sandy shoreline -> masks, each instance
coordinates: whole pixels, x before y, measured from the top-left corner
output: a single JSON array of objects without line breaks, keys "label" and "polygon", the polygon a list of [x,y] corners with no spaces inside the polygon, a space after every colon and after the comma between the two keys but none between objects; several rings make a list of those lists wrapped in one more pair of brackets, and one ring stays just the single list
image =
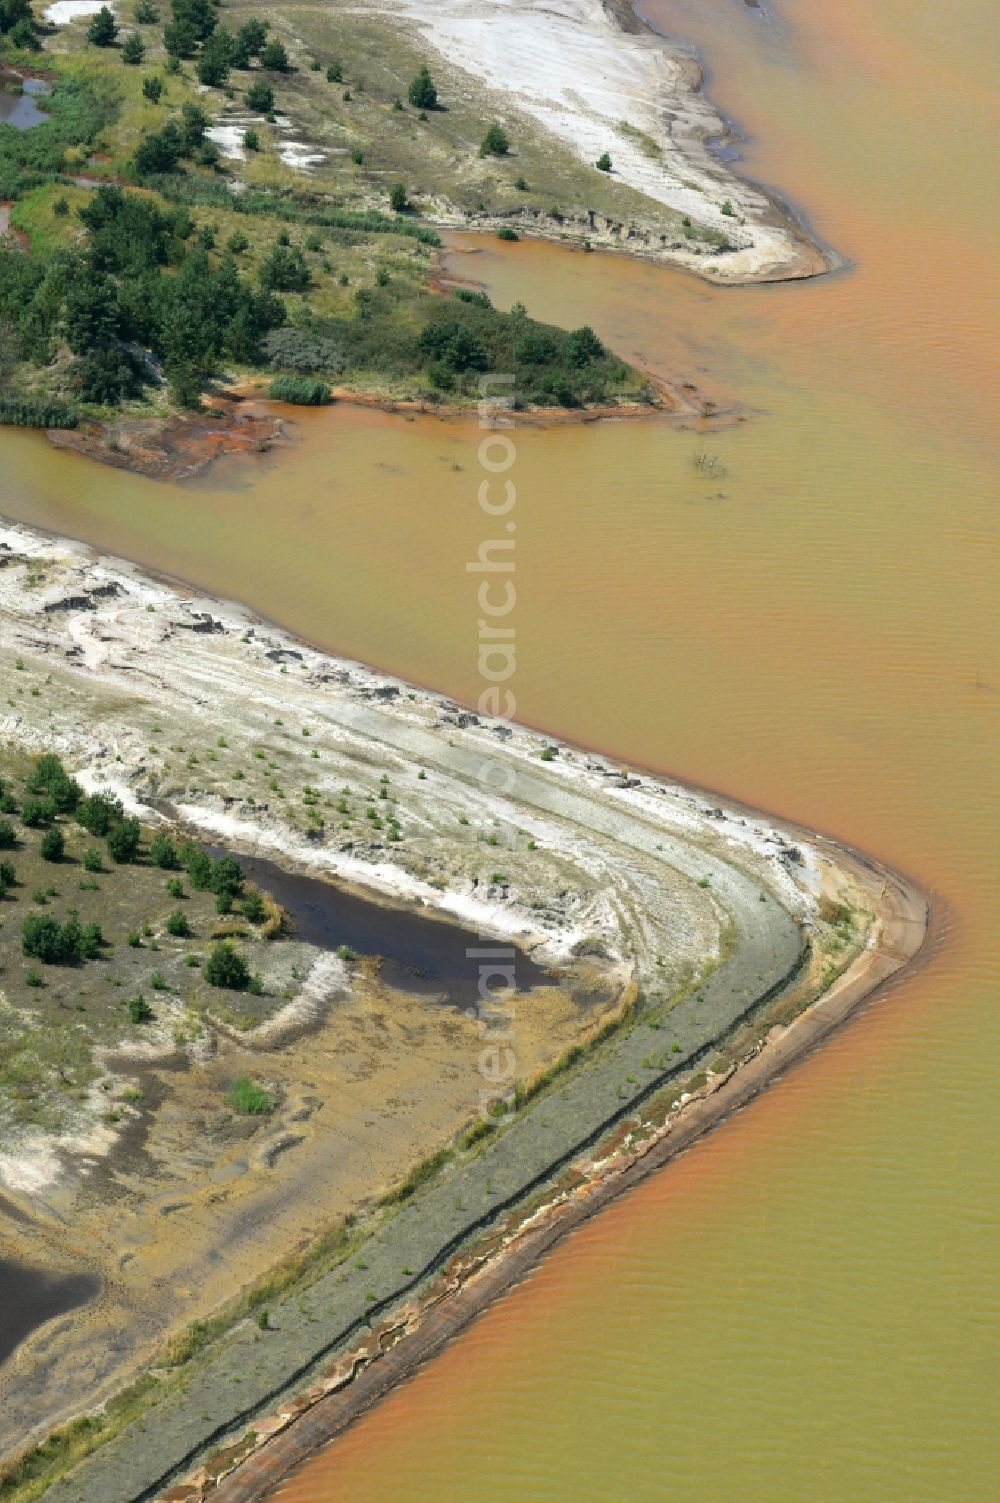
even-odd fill
[{"label": "sandy shoreline", "polygon": [[915,887],[864,857],[848,855],[880,885],[884,906],[878,946],[865,952],[824,996],[785,1027],[772,1029],[759,1050],[715,1089],[694,1099],[638,1152],[613,1155],[584,1190],[561,1199],[540,1216],[532,1216],[521,1233],[464,1278],[455,1278],[452,1287],[382,1351],[374,1341],[347,1362],[348,1376],[334,1391],[320,1396],[315,1389],[298,1414],[281,1411],[260,1427],[260,1442],[239,1461],[224,1453],[182,1482],[160,1494],[157,1503],[199,1503],[210,1498],[223,1503],[265,1503],[290,1473],[342,1434],[518,1284],[568,1234],[663,1167],[743,1107],[816,1048],[864,1005],[872,1003],[903,969],[911,970],[923,951],[931,917],[925,896]]},{"label": "sandy shoreline", "polygon": [[[710,281],[730,285],[816,277],[842,264],[838,255],[814,240],[779,196],[740,176],[712,148],[731,134],[728,124],[703,93],[704,71],[691,53],[677,49],[622,0],[563,0],[544,6],[520,0],[366,0],[361,8],[414,28],[444,66],[472,79],[496,101],[500,118],[514,126],[522,120],[549,136],[590,168],[605,150],[611,154],[615,179],[657,207],[705,227],[717,240],[703,243],[690,233],[660,234],[627,219],[616,220],[591,209],[553,217],[533,211],[463,220],[472,229],[514,223],[532,237],[593,243],[685,267]],[[431,215],[435,223],[455,226],[453,218]]]},{"label": "sandy shoreline", "polygon": [[[583,935],[598,935],[607,954],[647,990],[659,984],[658,952],[690,964],[713,954],[724,926],[735,921],[736,951],[703,987],[723,1029],[759,996],[758,974],[772,987],[796,971],[801,932],[816,933],[819,895],[850,889],[873,918],[868,944],[850,973],[855,992],[841,1004],[841,981],[800,1021],[732,1079],[712,1078],[706,1104],[687,1103],[711,1122],[733,1106],[730,1092],[755,1090],[842,1013],[917,949],[923,930],[923,899],[906,887],[910,929],[896,934],[882,887],[897,880],[833,843],[684,785],[617,767],[605,759],[515,725],[500,735],[450,700],[315,651],[239,606],[157,584],[146,571],[16,527],[3,528],[8,567],[0,570],[7,646],[49,670],[44,730],[31,728],[29,700],[3,724],[4,733],[40,746],[53,740],[77,767],[142,801],[167,802],[190,825],[242,849],[362,883],[396,901],[407,896],[496,935],[512,934],[542,958],[566,958]],[[340,849],[296,832],[287,811],[218,797],[204,762],[194,775],[174,770],[175,786],[151,777],[141,720],[145,693],[153,693],[159,714],[169,700],[175,735],[195,734],[190,716],[209,695],[214,726],[254,737],[283,717],[335,736],[324,752],[340,757],[353,745],[430,770],[430,804],[416,782],[405,825],[434,821],[437,804],[510,818],[551,853],[525,862],[507,849],[510,887],[482,891],[473,879],[476,868],[447,832],[421,837],[421,851]],[[470,793],[469,778],[485,751],[517,770],[517,807]],[[444,1319],[444,1332],[511,1282],[520,1263],[491,1266]],[[89,1465],[81,1470],[81,1492],[58,1490],[53,1497],[107,1497],[99,1467],[114,1460],[112,1446],[94,1454],[96,1491],[86,1492]],[[43,561],[45,578],[27,597],[15,582],[16,556]],[[642,1029],[622,1038],[618,1080],[643,1057]],[[59,714],[64,682],[101,712]],[[677,1151],[690,1131],[684,1112],[669,1120],[665,1152]],[[619,1183],[618,1164],[588,1172],[587,1204],[597,1182]],[[402,1343],[393,1361],[407,1370],[420,1360],[421,1346]],[[746,1002],[723,1001],[732,976],[743,978]],[[565,887],[568,860],[574,866],[569,898],[552,907],[554,885]],[[344,1412],[364,1408],[368,1377]],[[552,1210],[553,1238],[569,1213],[561,1204]],[[690,1060],[706,1046],[695,1029]],[[554,761],[539,765],[539,750],[551,746]],[[222,1416],[212,1433],[226,1433],[233,1423]],[[591,1108],[600,1122],[607,1113],[597,1100]],[[436,869],[443,879],[436,887],[425,880]],[[192,1445],[178,1438],[179,1460]],[[779,900],[762,906],[762,890]]]}]

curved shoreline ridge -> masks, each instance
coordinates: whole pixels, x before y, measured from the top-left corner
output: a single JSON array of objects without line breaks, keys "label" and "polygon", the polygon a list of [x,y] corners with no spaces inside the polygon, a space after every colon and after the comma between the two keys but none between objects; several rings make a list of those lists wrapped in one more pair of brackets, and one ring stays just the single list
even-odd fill
[{"label": "curved shoreline ridge", "polygon": [[[222,1259],[231,1292],[242,1280],[269,1291],[263,1325],[246,1296],[224,1317],[197,1303],[177,1356],[183,1309],[158,1307],[141,1278],[155,1244],[155,1298],[165,1300],[182,1275],[169,1264],[171,1225],[201,1257],[223,1200],[203,1158],[188,1184],[177,1161],[170,1204],[157,1206],[142,1243],[144,1185],[125,1177],[110,1239],[92,1254],[105,1289],[93,1307],[45,1327],[4,1373],[5,1450],[69,1422],[87,1393],[90,1429],[69,1429],[46,1453],[62,1460],[45,1497],[63,1503],[264,1498],[280,1475],[350,1421],[511,1284],[559,1236],[748,1099],[917,954],[926,933],[926,899],[900,876],[822,836],[463,707],[445,697],[312,649],[240,607],[156,581],[137,567],[12,525],[0,525],[0,672],[22,689],[0,716],[0,738],[27,754],[55,750],[86,787],[114,790],[151,825],[163,820],[247,855],[259,855],[467,925],[472,943],[495,955],[516,945],[559,978],[607,995],[574,1045],[541,1057],[500,1119],[480,1111],[497,1096],[497,1052],[484,1075],[483,1047],[519,1051],[558,994],[520,992],[498,1038],[495,1003],[451,1022],[464,1111],[435,1118],[429,1158],[413,1166],[415,1137],[404,1114],[388,1165],[367,1180],[326,1259],[310,1262],[306,1237],[294,1273],[268,1274],[286,1247],[234,1266]],[[111,1126],[85,1101],[73,1136],[26,1132],[0,1152],[0,1190],[27,1222],[14,1236],[55,1258],[81,1234],[77,1209],[138,1133],[156,1145],[170,1104],[161,1090],[149,1110],[123,1105]],[[301,1088],[269,1120],[243,1207],[259,1229],[266,1208],[320,1193],[305,1167],[320,1150],[325,1182],[343,1142]],[[356,799],[391,778],[402,838],[344,832],[326,808],[347,783]],[[316,1072],[340,1007],[322,999],[324,974],[340,999],[365,987],[341,966],[311,973],[311,1010],[292,1019]],[[185,1088],[195,1088],[212,1055],[205,1035],[178,1042]],[[240,1047],[273,1073],[285,1044],[280,1027],[245,1036]],[[407,1015],[412,1040],[425,1038],[428,1003]]]},{"label": "curved shoreline ridge", "polygon": [[[545,238],[586,241],[677,264],[713,282],[734,285],[815,277],[842,265],[841,257],[812,237],[778,196],[744,178],[723,161],[711,145],[732,135],[729,125],[703,92],[704,72],[692,54],[677,50],[624,0],[561,0],[558,5],[540,6],[524,0],[361,0],[360,10],[397,17],[416,30],[450,71],[460,70],[500,102],[500,119],[524,118],[589,167],[606,151],[613,160],[613,181],[642,197],[649,209],[662,207],[677,216],[672,226],[637,223],[643,212],[621,218],[594,210],[552,218],[535,212],[517,216],[527,233]],[[447,216],[430,216],[445,225]]]}]

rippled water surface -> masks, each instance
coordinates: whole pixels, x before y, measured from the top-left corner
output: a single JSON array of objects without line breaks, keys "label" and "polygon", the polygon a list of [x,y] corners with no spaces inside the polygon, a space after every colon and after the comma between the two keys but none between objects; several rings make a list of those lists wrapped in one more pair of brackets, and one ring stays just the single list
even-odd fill
[{"label": "rippled water surface", "polygon": [[[497,299],[570,324],[590,322],[619,349],[739,406],[747,420],[703,436],[658,421],[517,432],[517,697],[520,716],[633,761],[667,769],[835,833],[904,868],[933,892],[936,936],[924,964],[746,1112],[574,1237],[451,1349],[281,1489],[282,1503],[488,1503],[505,1496],[540,1503],[655,1503],[685,1495],[712,1503],[984,1503],[996,1494],[998,1138],[997,744],[1000,673],[996,604],[994,203],[989,188],[996,121],[987,60],[996,53],[997,9],[988,2],[777,0],[763,17],[736,0],[647,0],[656,23],[704,50],[716,99],[747,129],[746,170],[783,189],[854,266],[815,284],[718,290],[665,270],[540,246],[455,245],[452,268],[487,282]],[[420,423],[341,409],[302,417],[298,446],[254,469],[235,463],[183,491],[94,469],[25,435],[4,435],[4,510],[91,539],[246,600],[324,644],[464,696],[478,693],[475,585],[463,568],[487,532],[476,502],[478,432],[470,423]]]}]

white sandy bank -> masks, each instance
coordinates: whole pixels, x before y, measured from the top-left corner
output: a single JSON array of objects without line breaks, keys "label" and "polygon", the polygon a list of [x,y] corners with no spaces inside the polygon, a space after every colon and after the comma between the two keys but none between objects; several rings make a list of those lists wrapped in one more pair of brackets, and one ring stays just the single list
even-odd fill
[{"label": "white sandy bank", "polygon": [[[719,280],[745,280],[820,270],[823,262],[762,191],[738,178],[705,147],[705,139],[724,133],[724,123],[700,92],[700,71],[689,57],[672,55],[664,41],[647,31],[626,32],[601,0],[363,0],[358,8],[392,13],[414,27],[448,64],[468,73],[519,113],[529,116],[589,165],[609,151],[617,178],[653,200],[724,233],[738,249],[717,258],[711,274]],[[692,254],[686,259],[703,272],[705,257]],[[727,199],[736,213],[722,213]],[[683,251],[670,258],[685,261]]]}]

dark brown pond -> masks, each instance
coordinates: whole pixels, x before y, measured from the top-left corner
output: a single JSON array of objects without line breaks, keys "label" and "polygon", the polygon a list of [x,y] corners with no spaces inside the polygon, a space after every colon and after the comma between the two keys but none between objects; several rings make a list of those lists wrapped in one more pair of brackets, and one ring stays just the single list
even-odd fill
[{"label": "dark brown pond", "polygon": [[[329,950],[345,945],[358,954],[381,958],[380,977],[388,985],[401,990],[441,996],[448,1004],[463,1008],[477,1005],[482,949],[506,948],[497,942],[480,940],[473,930],[408,909],[383,905],[322,880],[286,872],[264,859],[238,857],[245,874],[287,910],[299,939]],[[510,945],[518,992],[555,983],[553,979],[523,951]]]},{"label": "dark brown pond", "polygon": [[5,1362],[24,1339],[40,1326],[55,1317],[66,1314],[91,1300],[98,1291],[101,1282],[96,1276],[84,1273],[52,1274],[21,1264],[0,1259],[0,1363]]}]

